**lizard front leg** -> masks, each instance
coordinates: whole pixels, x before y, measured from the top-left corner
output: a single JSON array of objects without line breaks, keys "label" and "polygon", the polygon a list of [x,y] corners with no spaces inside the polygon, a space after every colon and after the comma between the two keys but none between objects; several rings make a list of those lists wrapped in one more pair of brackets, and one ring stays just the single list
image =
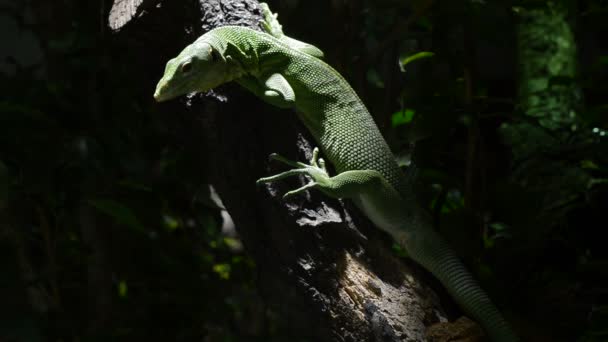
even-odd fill
[{"label": "lizard front leg", "polygon": [[293,167],[292,169],[273,176],[261,178],[256,182],[259,184],[272,182],[296,175],[304,174],[310,177],[312,181],[300,188],[288,192],[284,194],[284,198],[290,197],[311,188],[317,188],[326,194],[335,198],[350,198],[354,197],[362,190],[361,188],[378,178],[375,171],[369,170],[346,171],[332,177],[328,173],[323,159],[319,157],[319,148],[314,148],[312,158],[309,165],[301,162],[295,162],[288,159],[277,154],[272,154],[270,158],[276,160]]},{"label": "lizard front leg", "polygon": [[351,170],[342,172],[334,176],[329,176],[323,159],[319,158],[319,150],[315,147],[310,164],[291,161],[274,153],[271,158],[293,167],[292,169],[273,176],[261,178],[256,182],[259,184],[272,182],[296,175],[304,174],[310,177],[311,181],[300,188],[285,193],[284,198],[298,194],[306,190],[314,188],[318,189],[330,197],[348,199],[353,200],[377,226],[393,235],[397,233],[402,234],[402,217],[407,207],[398,193],[377,170]]},{"label": "lizard front leg", "polygon": [[246,75],[236,80],[239,84],[247,89],[266,102],[274,106],[281,108],[294,108],[296,99],[295,93],[287,80],[278,72],[258,78],[252,75]]}]

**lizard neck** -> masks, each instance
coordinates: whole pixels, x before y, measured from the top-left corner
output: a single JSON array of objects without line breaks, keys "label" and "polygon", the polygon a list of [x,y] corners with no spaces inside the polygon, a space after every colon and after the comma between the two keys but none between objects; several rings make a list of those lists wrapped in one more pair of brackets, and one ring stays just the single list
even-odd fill
[{"label": "lizard neck", "polygon": [[226,27],[221,27],[213,30],[215,34],[208,35],[207,43],[211,45],[226,61],[230,66],[227,71],[231,74],[227,75],[230,79],[225,81],[227,82],[241,77],[247,73],[255,72],[258,68],[259,61],[257,52],[251,40],[240,37]]}]

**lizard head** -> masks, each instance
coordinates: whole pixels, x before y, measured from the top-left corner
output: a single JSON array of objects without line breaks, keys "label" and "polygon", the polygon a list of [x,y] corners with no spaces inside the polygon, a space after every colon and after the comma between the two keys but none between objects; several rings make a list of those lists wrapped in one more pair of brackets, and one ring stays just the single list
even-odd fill
[{"label": "lizard head", "polygon": [[159,102],[168,100],[178,96],[193,92],[204,92],[231,80],[231,75],[235,73],[230,69],[230,66],[223,54],[203,39],[200,39],[188,46],[176,57],[168,61],[163,76],[157,85],[154,95],[155,100]]}]

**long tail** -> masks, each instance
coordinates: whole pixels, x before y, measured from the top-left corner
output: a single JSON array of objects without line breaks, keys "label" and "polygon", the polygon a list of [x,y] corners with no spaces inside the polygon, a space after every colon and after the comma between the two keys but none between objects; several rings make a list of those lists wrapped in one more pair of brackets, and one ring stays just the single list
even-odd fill
[{"label": "long tail", "polygon": [[512,330],[501,314],[485,292],[480,287],[447,243],[434,231],[428,227],[419,226],[416,230],[417,234],[401,240],[403,247],[407,249],[409,256],[438,278],[450,294],[461,307],[466,312],[482,326],[493,342],[512,342],[520,340]]}]

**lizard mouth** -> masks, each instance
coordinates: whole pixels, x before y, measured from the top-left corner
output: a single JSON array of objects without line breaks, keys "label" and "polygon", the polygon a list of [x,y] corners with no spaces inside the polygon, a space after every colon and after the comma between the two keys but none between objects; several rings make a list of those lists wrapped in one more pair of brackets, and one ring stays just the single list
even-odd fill
[{"label": "lizard mouth", "polygon": [[157,102],[161,102],[167,100],[166,96],[162,96],[164,95],[163,93],[166,88],[166,87],[162,86],[164,87],[157,87],[154,94],[154,98]]},{"label": "lizard mouth", "polygon": [[182,80],[182,82],[165,82],[164,83],[162,79],[157,86],[154,94],[154,98],[157,102],[161,102],[169,100],[188,93],[192,91],[191,80]]},{"label": "lizard mouth", "polygon": [[171,82],[168,81],[163,78],[158,83],[155,90],[154,95],[153,94],[154,98],[157,102],[162,102],[170,99],[176,97],[175,92],[175,87],[170,85]]},{"label": "lizard mouth", "polygon": [[226,82],[226,81],[209,80],[209,75],[193,74],[193,73],[185,77],[162,79],[160,80],[155,89],[154,98],[157,102],[163,102],[177,97],[183,95],[195,92],[199,93],[208,91]]}]

